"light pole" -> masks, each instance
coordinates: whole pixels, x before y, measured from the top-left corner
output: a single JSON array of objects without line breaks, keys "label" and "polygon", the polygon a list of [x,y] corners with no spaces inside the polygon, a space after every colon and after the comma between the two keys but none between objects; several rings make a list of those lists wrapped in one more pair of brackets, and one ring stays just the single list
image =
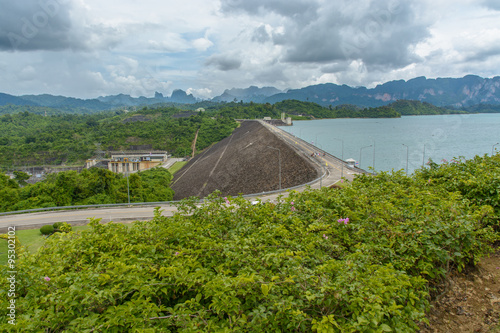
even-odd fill
[{"label": "light pole", "polygon": [[425,152],[426,144],[424,144],[423,155],[423,160],[422,167],[424,167],[425,163]]},{"label": "light pole", "polygon": [[360,153],[359,164],[360,169],[361,167],[361,163],[362,151],[364,148],[368,148],[374,146],[372,145],[368,145],[370,146],[365,146],[360,148]]},{"label": "light pole", "polygon": [[406,166],[406,175],[408,175],[408,163],[409,151],[409,147],[407,145],[403,144],[402,145],[406,147],[407,151]]},{"label": "light pole", "polygon": [[491,156],[495,155],[494,154],[494,147],[499,144],[498,142],[492,146],[492,152]]},{"label": "light pole", "polygon": [[[127,187],[128,201],[129,206],[130,204],[130,196],[129,181],[129,177],[128,158],[127,160],[127,170],[126,174],[127,180]],[[125,157],[125,153],[122,151],[123,156],[122,167],[122,171],[125,166],[124,161]]]},{"label": "light pole", "polygon": [[335,140],[341,141],[342,145],[342,153],[341,157],[342,161],[341,172],[341,178],[343,178],[343,174],[344,162],[344,141],[342,139],[332,138]]},{"label": "light pole", "polygon": [[271,147],[272,146],[267,146],[267,148],[274,149],[274,150],[278,150],[279,156],[279,190],[281,190],[281,153],[279,148]]},{"label": "light pole", "polygon": [[373,161],[372,166],[373,170],[373,174],[375,174],[375,140],[373,140]]}]

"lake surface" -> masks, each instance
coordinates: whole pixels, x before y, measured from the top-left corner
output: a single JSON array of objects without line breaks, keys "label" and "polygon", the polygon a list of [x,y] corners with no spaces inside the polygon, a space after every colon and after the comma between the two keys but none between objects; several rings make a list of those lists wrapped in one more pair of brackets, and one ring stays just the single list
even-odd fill
[{"label": "lake surface", "polygon": [[297,136],[338,157],[342,158],[342,140],[343,142],[343,160],[351,158],[361,163],[358,166],[366,170],[373,168],[377,171],[406,170],[407,166],[409,174],[419,168],[431,158],[435,162],[439,163],[443,160],[450,161],[455,158],[462,156],[468,159],[478,155],[491,154],[493,149],[499,151],[500,145],[496,145],[500,140],[500,114],[475,114],[469,115],[409,116],[400,118],[380,119],[333,119],[302,121],[294,121],[293,126],[280,128]]}]

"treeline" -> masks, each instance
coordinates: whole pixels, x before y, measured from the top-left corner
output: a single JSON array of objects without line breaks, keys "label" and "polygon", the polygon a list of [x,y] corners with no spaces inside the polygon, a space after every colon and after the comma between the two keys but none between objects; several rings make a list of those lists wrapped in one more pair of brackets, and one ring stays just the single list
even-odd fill
[{"label": "treeline", "polygon": [[402,115],[429,115],[452,114],[482,113],[500,113],[500,105],[480,104],[456,108],[454,107],[438,107],[434,105],[427,102],[422,102],[414,100],[399,100],[388,105],[390,107]]},{"label": "treeline", "polygon": [[88,115],[67,114],[47,116],[25,112],[0,116],[0,167],[8,169],[26,165],[58,165],[64,163],[82,163],[96,154],[96,150],[126,150],[134,146],[146,146],[156,150],[165,150],[177,157],[188,153],[198,128],[199,132],[196,149],[201,150],[228,136],[237,125],[233,119],[221,116],[215,117],[199,112],[186,117],[184,111],[171,107],[154,109],[145,108],[135,112],[107,112]]},{"label": "treeline", "polygon": [[456,110],[448,108],[442,107],[438,107],[426,102],[422,102],[414,100],[399,100],[388,105],[402,115],[432,115],[449,114],[453,114],[468,113],[463,110]]},{"label": "treeline", "polygon": [[169,186],[172,178],[171,174],[164,168],[155,168],[145,171],[130,174],[127,187],[127,177],[101,168],[84,169],[81,173],[71,171],[49,174],[45,180],[32,185],[20,186],[23,182],[23,173],[17,172],[14,180],[0,172],[0,212],[38,208],[62,206],[100,204],[128,203],[128,188],[130,192],[130,202],[149,202],[168,201],[172,200],[174,192]]},{"label": "treeline", "polygon": [[74,114],[83,113],[79,110],[62,110],[54,108],[49,107],[31,106],[22,106],[10,104],[0,106],[0,116],[8,114],[15,114],[23,112],[27,112],[35,114],[52,116],[53,115],[60,115],[66,113],[70,113]]},{"label": "treeline", "polygon": [[238,119],[261,119],[264,117],[270,117],[274,119],[279,119],[282,112],[296,120],[309,119],[340,118],[392,118],[401,116],[397,111],[390,107],[385,106],[374,108],[361,108],[351,105],[344,105],[327,108],[312,102],[306,102],[295,100],[286,100],[275,104],[265,103],[266,104],[248,103],[227,103],[220,106],[210,108],[206,111],[212,111],[217,114]]},{"label": "treeline", "polygon": [[476,104],[478,105],[474,105],[457,109],[463,111],[464,111],[468,113],[500,113],[500,105],[482,104]]}]

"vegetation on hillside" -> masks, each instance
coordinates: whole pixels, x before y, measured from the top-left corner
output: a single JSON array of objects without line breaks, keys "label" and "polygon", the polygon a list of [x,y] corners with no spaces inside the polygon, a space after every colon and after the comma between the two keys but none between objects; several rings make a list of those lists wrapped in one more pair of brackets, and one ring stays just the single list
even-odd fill
[{"label": "vegetation on hillside", "polygon": [[238,124],[233,120],[223,117],[213,118],[206,114],[198,113],[185,118],[181,110],[173,108],[149,109],[145,108],[139,111],[127,113],[122,112],[102,113],[91,115],[65,115],[45,116],[25,112],[0,116],[0,166],[7,168],[17,167],[30,164],[35,165],[70,163],[78,163],[82,165],[85,160],[95,156],[95,151],[99,148],[103,150],[126,150],[133,146],[147,146],[151,149],[165,150],[177,156],[186,155],[189,151],[196,132],[199,128],[197,144],[197,149],[201,150],[229,135]]},{"label": "vegetation on hillside", "polygon": [[462,113],[466,113],[465,111],[461,111],[442,107],[438,107],[426,102],[422,102],[414,100],[399,100],[388,105],[402,115],[437,115],[441,114]]},{"label": "vegetation on hillside", "polygon": [[500,105],[482,104],[478,104],[474,105],[460,108],[458,109],[469,113],[500,113]]},{"label": "vegetation on hillside", "polygon": [[[62,172],[48,175],[46,180],[35,184],[22,187],[14,180],[4,174],[0,173],[0,212],[49,207],[64,206],[98,204],[128,203],[127,177],[123,175],[114,173],[106,169],[92,168],[85,169],[80,173],[73,171]],[[130,202],[155,202],[172,200],[174,192],[170,187],[172,176],[165,168],[154,168],[149,170],[130,174],[129,178]]]},{"label": "vegetation on hillside", "polygon": [[66,113],[81,113],[80,110],[70,109],[72,110],[62,110],[49,107],[33,106],[27,106],[23,105],[23,106],[9,104],[0,106],[0,115],[11,114],[15,114],[23,112],[27,112],[40,115],[46,115],[50,116],[55,115],[60,115]]},{"label": "vegetation on hillside", "polygon": [[[499,238],[494,231],[497,226],[498,186],[479,181],[479,170],[491,180],[499,178],[500,156],[435,165],[408,178],[401,172],[359,177],[342,189],[324,189],[291,194],[278,202],[253,205],[242,198],[224,198],[216,193],[199,208],[192,199],[179,205],[179,213],[171,218],[162,217],[159,209],[153,221],[136,223],[130,227],[112,223],[104,225],[92,220],[90,230],[79,233],[52,235],[36,254],[23,256],[17,262],[16,329],[26,331],[124,332],[129,331],[196,332],[233,331],[256,332],[272,331],[321,332],[409,332],[418,330],[416,323],[425,319],[430,297],[449,272],[475,263],[490,250],[489,244]],[[6,318],[8,298],[0,298],[0,314]],[[4,320],[0,326],[5,332],[13,328]],[[3,290],[8,288],[8,280],[1,281]]]},{"label": "vegetation on hillside", "polygon": [[367,108],[363,109],[350,105],[345,105],[327,108],[315,103],[295,100],[286,100],[281,102],[278,102],[273,105],[269,103],[262,104],[252,103],[227,103],[217,108],[213,108],[217,114],[238,119],[261,119],[264,117],[270,117],[274,119],[279,119],[282,112],[296,120],[305,119],[340,118],[392,118],[401,116],[395,110],[389,107]]}]

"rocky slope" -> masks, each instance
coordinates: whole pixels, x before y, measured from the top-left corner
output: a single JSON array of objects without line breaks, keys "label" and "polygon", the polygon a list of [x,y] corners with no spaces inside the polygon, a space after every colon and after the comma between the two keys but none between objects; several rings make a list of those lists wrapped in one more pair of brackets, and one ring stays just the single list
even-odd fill
[{"label": "rocky slope", "polygon": [[192,196],[204,197],[216,190],[220,190],[223,195],[235,196],[239,194],[249,194],[275,190],[279,189],[279,153],[281,153],[281,161],[282,189],[309,182],[319,176],[319,172],[306,157],[300,155],[259,123],[255,121],[245,121],[234,131],[232,135],[199,154],[175,174],[172,187],[175,192],[174,200],[176,200]]}]

